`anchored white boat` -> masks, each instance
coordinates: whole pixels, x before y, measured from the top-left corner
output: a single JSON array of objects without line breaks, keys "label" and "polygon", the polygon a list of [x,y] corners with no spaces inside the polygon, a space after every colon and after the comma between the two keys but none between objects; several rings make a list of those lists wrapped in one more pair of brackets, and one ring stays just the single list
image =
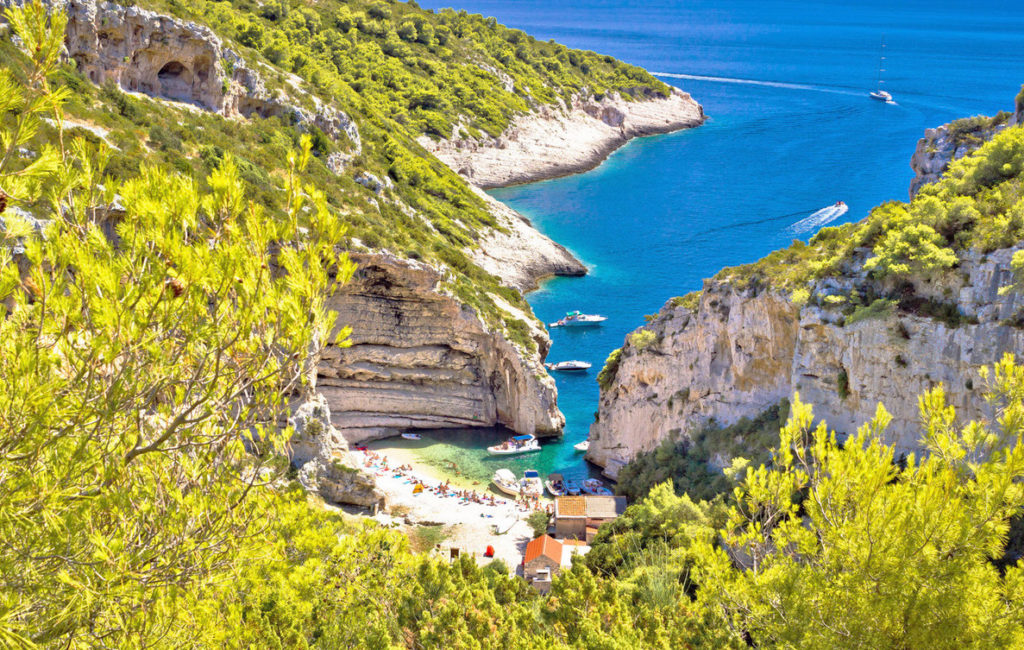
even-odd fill
[{"label": "anchored white boat", "polygon": [[402,439],[411,440],[421,440],[421,435],[414,433],[405,433],[401,434]]},{"label": "anchored white boat", "polygon": [[584,361],[574,360],[569,360],[552,364],[547,362],[545,365],[550,371],[571,371],[582,372],[591,368],[592,364]]},{"label": "anchored white boat", "polygon": [[880,56],[876,90],[870,92],[869,96],[874,99],[888,103],[894,103],[892,95],[888,92],[882,89],[883,80],[882,79],[882,73],[885,72],[884,66],[885,56],[884,57],[885,48],[884,35],[880,47]]},{"label": "anchored white boat", "polygon": [[606,495],[610,496],[613,495],[612,491],[605,487],[603,483],[598,479],[591,478],[583,480],[582,484],[582,490],[585,494],[594,495]]},{"label": "anchored white boat", "polygon": [[523,435],[510,438],[500,445],[491,446],[487,448],[488,453],[495,455],[511,455],[525,453],[540,450],[540,444],[533,435]]},{"label": "anchored white boat", "polygon": [[538,497],[543,494],[544,486],[542,482],[538,471],[533,469],[529,469],[524,472],[524,477],[520,482],[520,493],[526,496],[533,497]]},{"label": "anchored white boat", "polygon": [[550,473],[545,482],[545,486],[551,495],[556,497],[566,495],[565,481],[562,475],[558,473]]},{"label": "anchored white boat", "polygon": [[513,473],[507,469],[503,468],[496,471],[492,478],[492,482],[499,491],[514,497],[518,497],[520,493],[520,484]]},{"label": "anchored white boat", "polygon": [[581,452],[587,452],[589,449],[590,440],[588,439],[574,445],[574,450]]},{"label": "anchored white boat", "polygon": [[555,322],[550,324],[550,327],[585,326],[596,326],[608,319],[604,316],[596,315],[584,314],[579,311],[572,311],[567,313],[565,317]]},{"label": "anchored white boat", "polygon": [[579,485],[575,480],[568,479],[564,481],[565,491],[567,495],[573,496],[577,496],[581,494],[581,489]]}]

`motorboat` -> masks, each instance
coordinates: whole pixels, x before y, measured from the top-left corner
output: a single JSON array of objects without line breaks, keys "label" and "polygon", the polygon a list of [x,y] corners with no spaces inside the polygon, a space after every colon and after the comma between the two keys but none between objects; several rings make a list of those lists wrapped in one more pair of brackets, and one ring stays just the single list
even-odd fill
[{"label": "motorboat", "polygon": [[550,327],[587,326],[596,326],[608,319],[604,316],[596,315],[584,314],[579,311],[567,312],[563,318],[553,323],[550,323]]},{"label": "motorboat", "polygon": [[582,490],[585,494],[592,495],[596,495],[609,496],[613,495],[612,491],[606,487],[604,485],[599,479],[589,478],[582,481]]},{"label": "motorboat", "polygon": [[545,482],[545,486],[550,494],[556,497],[563,496],[566,494],[565,481],[562,475],[558,473],[550,473]]},{"label": "motorboat", "polygon": [[536,451],[540,451],[540,444],[533,435],[522,435],[513,437],[498,445],[491,446],[487,448],[488,453],[495,455],[512,455]]},{"label": "motorboat", "polygon": [[544,485],[537,470],[531,469],[527,469],[524,473],[524,478],[519,482],[520,488],[520,493],[525,496],[532,497],[539,497],[543,495]]},{"label": "motorboat", "polygon": [[521,490],[520,484],[511,470],[503,468],[497,470],[492,478],[492,482],[498,490],[512,497],[518,497]]},{"label": "motorboat", "polygon": [[880,52],[879,65],[876,90],[870,92],[869,95],[872,99],[889,103],[894,103],[892,95],[888,92],[882,89],[883,80],[882,79],[882,73],[885,72],[884,66],[884,62],[886,58],[884,55],[885,51],[884,35],[880,47]]},{"label": "motorboat", "polygon": [[421,435],[414,433],[405,433],[401,434],[402,439],[411,440],[421,440]]},{"label": "motorboat", "polygon": [[580,442],[574,445],[574,450],[581,452],[587,452],[589,449],[590,440],[588,439]]},{"label": "motorboat", "polygon": [[579,496],[581,493],[581,488],[577,481],[570,479],[564,480],[564,485],[565,493],[570,496]]},{"label": "motorboat", "polygon": [[591,368],[592,364],[584,361],[574,360],[567,361],[562,361],[554,364],[546,363],[545,366],[552,371],[559,371],[572,372],[570,371],[582,372]]}]

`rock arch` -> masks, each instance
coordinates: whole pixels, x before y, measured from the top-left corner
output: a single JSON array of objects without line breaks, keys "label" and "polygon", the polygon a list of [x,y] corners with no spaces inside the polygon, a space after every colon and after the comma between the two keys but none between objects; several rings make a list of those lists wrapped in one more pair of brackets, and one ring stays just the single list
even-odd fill
[{"label": "rock arch", "polygon": [[162,66],[157,73],[157,80],[160,94],[170,99],[182,101],[192,101],[192,71],[179,61],[171,60]]}]

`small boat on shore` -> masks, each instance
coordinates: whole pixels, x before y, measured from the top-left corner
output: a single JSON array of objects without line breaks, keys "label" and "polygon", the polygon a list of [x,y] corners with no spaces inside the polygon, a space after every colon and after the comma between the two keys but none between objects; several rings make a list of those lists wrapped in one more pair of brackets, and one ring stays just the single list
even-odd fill
[{"label": "small boat on shore", "polygon": [[520,482],[520,494],[530,497],[539,497],[543,494],[544,486],[541,480],[539,472],[533,469],[529,469],[524,472],[524,477]]},{"label": "small boat on shore", "polygon": [[411,440],[421,440],[421,435],[414,433],[405,433],[401,434],[402,439]]},{"label": "small boat on shore", "polygon": [[570,311],[563,318],[553,323],[550,323],[550,327],[566,327],[573,326],[577,327],[584,326],[594,326],[599,325],[607,319],[607,317],[596,315],[584,314],[579,311]]},{"label": "small boat on shore", "polygon": [[498,445],[491,446],[487,448],[488,453],[495,455],[511,455],[525,453],[540,450],[540,444],[533,435],[522,435],[513,437]]},{"label": "small boat on shore", "polygon": [[583,441],[574,445],[574,450],[581,452],[587,452],[589,449],[589,445],[590,443],[589,438]]},{"label": "small boat on shore", "polygon": [[584,480],[582,483],[582,490],[585,494],[592,495],[610,496],[614,493],[605,486],[599,479],[590,478]]},{"label": "small boat on shore", "polygon": [[592,364],[583,361],[575,360],[571,360],[567,361],[562,361],[554,364],[546,363],[545,365],[550,371],[577,372],[583,372],[591,368]]},{"label": "small boat on shore", "polygon": [[521,490],[520,484],[513,473],[507,469],[503,468],[496,471],[492,478],[492,482],[498,490],[512,497],[518,497]]},{"label": "small boat on shore", "polygon": [[566,495],[565,481],[562,475],[558,473],[550,473],[545,482],[545,486],[551,495],[557,497]]},{"label": "small boat on shore", "polygon": [[564,481],[564,485],[565,493],[570,496],[579,496],[581,493],[581,489],[579,484],[574,480],[568,479]]}]

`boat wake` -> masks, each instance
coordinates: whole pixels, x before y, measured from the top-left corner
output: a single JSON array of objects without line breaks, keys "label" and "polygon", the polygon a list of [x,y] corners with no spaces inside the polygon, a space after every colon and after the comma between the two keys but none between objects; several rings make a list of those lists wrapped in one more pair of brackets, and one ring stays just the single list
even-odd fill
[{"label": "boat wake", "polygon": [[654,76],[691,80],[751,85],[797,90],[802,90],[854,96],[863,96],[864,92],[831,86],[769,81],[749,79],[662,72],[652,72]]},{"label": "boat wake", "polygon": [[838,205],[834,205],[818,210],[807,217],[789,226],[786,230],[793,234],[803,234],[830,223],[847,212],[849,208],[845,203]]}]

